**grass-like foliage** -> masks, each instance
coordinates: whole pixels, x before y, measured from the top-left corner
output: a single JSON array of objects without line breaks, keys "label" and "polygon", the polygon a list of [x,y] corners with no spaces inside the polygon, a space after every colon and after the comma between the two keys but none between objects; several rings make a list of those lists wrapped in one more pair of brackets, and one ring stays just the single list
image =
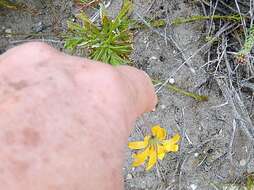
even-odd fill
[{"label": "grass-like foliage", "polygon": [[88,48],[90,51],[89,56],[91,59],[101,61],[113,65],[125,64],[129,62],[129,55],[132,50],[132,34],[129,27],[132,22],[129,18],[129,14],[132,9],[132,3],[128,0],[124,0],[122,7],[115,19],[110,19],[107,15],[105,10],[101,5],[100,14],[101,22],[97,25],[90,20],[84,13],[77,15],[78,20],[79,19],[80,23],[76,23],[71,21],[68,22],[68,27],[69,31],[67,36],[65,40],[65,48],[75,51],[76,48]]},{"label": "grass-like foliage", "polygon": [[[197,94],[192,92],[189,92],[176,86],[176,85],[171,84],[167,84],[165,85],[168,90],[175,92],[182,95],[190,97],[196,100],[197,101],[203,102],[204,101],[208,101],[208,96],[202,95]],[[152,81],[154,84],[165,83],[161,81],[156,79],[152,79]]]},{"label": "grass-like foliage", "polygon": [[252,49],[254,46],[254,26],[249,29],[248,34],[246,37],[244,44],[242,48],[238,53],[237,55],[237,59],[239,63],[244,63],[246,62],[246,58],[250,53]]},{"label": "grass-like foliage", "polygon": [[212,16],[195,15],[193,16],[191,16],[187,18],[177,18],[172,21],[173,26],[174,25],[178,25],[187,23],[191,23],[196,21],[200,21],[207,20],[211,19],[211,18],[215,20],[222,20],[226,21],[239,22],[241,21],[241,17],[238,15],[228,15],[224,16],[220,15],[214,15],[211,17]]},{"label": "grass-like foliage", "polygon": [[18,5],[17,4],[12,2],[8,0],[0,0],[0,8],[16,9],[17,9]]},{"label": "grass-like foliage", "polygon": [[254,188],[254,173],[252,173],[247,176],[246,186],[247,190],[253,190]]},{"label": "grass-like foliage", "polygon": [[251,29],[250,27],[248,34],[244,43],[243,49],[239,52],[241,53],[246,54],[249,54],[250,53],[252,48],[253,48],[254,44],[254,25]]}]

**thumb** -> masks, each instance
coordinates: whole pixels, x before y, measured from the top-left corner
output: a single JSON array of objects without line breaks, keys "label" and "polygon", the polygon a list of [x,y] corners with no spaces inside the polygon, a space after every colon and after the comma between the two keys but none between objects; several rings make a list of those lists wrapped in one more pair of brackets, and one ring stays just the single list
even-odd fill
[{"label": "thumb", "polygon": [[135,110],[136,116],[137,117],[146,112],[152,111],[155,107],[157,103],[157,97],[155,93],[154,87],[150,78],[145,72],[129,66],[118,66],[117,69],[125,79],[128,84],[133,90],[131,94],[132,98],[133,99],[134,99]]}]

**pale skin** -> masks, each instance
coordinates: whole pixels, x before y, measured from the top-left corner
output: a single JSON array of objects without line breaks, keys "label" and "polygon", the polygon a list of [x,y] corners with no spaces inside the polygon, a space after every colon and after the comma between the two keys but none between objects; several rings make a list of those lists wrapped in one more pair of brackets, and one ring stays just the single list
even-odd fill
[{"label": "pale skin", "polygon": [[151,81],[145,73],[134,68],[126,66],[114,67],[101,63],[82,58],[66,55],[43,43],[35,42],[18,46],[0,55],[0,179],[1,189],[9,190],[123,190],[123,182],[122,171],[124,156],[124,150],[127,144],[127,140],[136,118],[145,112],[151,111],[155,106],[157,101]]}]

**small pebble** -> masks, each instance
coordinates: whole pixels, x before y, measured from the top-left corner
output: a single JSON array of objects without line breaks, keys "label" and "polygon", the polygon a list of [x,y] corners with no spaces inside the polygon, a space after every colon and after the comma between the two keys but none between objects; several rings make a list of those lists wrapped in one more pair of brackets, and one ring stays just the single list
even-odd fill
[{"label": "small pebble", "polygon": [[6,37],[10,38],[12,36],[11,33],[12,35],[12,30],[11,29],[7,29],[5,30],[6,36]]},{"label": "small pebble", "polygon": [[129,180],[133,178],[132,174],[127,174],[126,179]]},{"label": "small pebble", "polygon": [[194,68],[190,68],[190,71],[195,74],[196,72]]},{"label": "small pebble", "polygon": [[161,107],[161,109],[165,109],[166,107],[166,105],[162,104]]},{"label": "small pebble", "polygon": [[174,78],[170,78],[169,81],[170,84],[175,84],[175,79]]},{"label": "small pebble", "polygon": [[144,181],[142,181],[140,185],[141,188],[144,189],[145,189],[146,185],[146,182]]},{"label": "small pebble", "polygon": [[39,21],[41,22],[36,23],[33,28],[33,31],[37,33],[40,32],[42,32],[45,28],[44,24],[42,23],[44,22]]},{"label": "small pebble", "polygon": [[197,189],[197,185],[195,184],[191,184],[190,186],[192,190],[196,190]]},{"label": "small pebble", "polygon": [[153,56],[149,58],[151,59],[149,60],[155,60],[159,59],[155,56]]},{"label": "small pebble", "polygon": [[160,56],[159,59],[162,63],[163,62],[165,61],[165,57],[164,56]]},{"label": "small pebble", "polygon": [[246,161],[247,160],[243,159],[241,160],[240,161],[240,166],[245,166],[246,165]]},{"label": "small pebble", "polygon": [[12,30],[9,28],[5,30],[5,33],[9,33],[8,34],[12,33]]}]

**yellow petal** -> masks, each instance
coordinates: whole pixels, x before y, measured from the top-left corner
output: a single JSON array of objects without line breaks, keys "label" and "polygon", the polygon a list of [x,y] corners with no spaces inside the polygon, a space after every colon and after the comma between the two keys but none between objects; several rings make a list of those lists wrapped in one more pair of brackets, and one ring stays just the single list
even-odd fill
[{"label": "yellow petal", "polygon": [[165,146],[167,147],[164,146],[167,152],[177,152],[179,148],[180,147],[176,144],[172,144],[170,145]]},{"label": "yellow petal", "polygon": [[174,135],[171,139],[167,140],[165,140],[164,139],[163,144],[175,144],[180,140],[180,136],[181,135],[178,134]]},{"label": "yellow petal", "polygon": [[165,153],[165,150],[164,145],[157,145],[157,154]]},{"label": "yellow petal", "polygon": [[177,144],[176,143],[180,140],[180,136],[181,135],[178,134],[174,135],[171,139],[167,140],[165,140],[163,141],[163,145],[164,149],[168,152],[170,151],[174,152],[178,151],[179,148]]},{"label": "yellow petal", "polygon": [[152,135],[156,137],[160,140],[164,140],[165,139],[167,134],[165,129],[160,127],[160,125],[156,125],[152,127],[151,132],[152,130]]},{"label": "yellow petal", "polygon": [[157,155],[160,160],[162,160],[164,157],[166,152],[167,152],[164,147],[165,146],[158,145],[157,148]]},{"label": "yellow petal", "polygon": [[165,153],[160,153],[162,154],[158,154],[158,159],[163,160],[164,156],[165,158]]},{"label": "yellow petal", "polygon": [[133,167],[137,167],[144,163],[146,160],[149,154],[149,147],[144,150],[144,151],[133,155],[134,159],[133,163],[132,164]]},{"label": "yellow petal", "polygon": [[150,170],[155,164],[157,161],[157,153],[155,149],[153,148],[155,147],[151,147],[149,153],[149,160],[147,164],[146,171]]},{"label": "yellow petal", "polygon": [[146,136],[144,139],[144,141],[140,141],[130,142],[128,143],[128,147],[131,149],[135,149],[135,150],[139,149],[143,149],[143,148],[147,147],[149,138],[150,138],[150,136]]}]

